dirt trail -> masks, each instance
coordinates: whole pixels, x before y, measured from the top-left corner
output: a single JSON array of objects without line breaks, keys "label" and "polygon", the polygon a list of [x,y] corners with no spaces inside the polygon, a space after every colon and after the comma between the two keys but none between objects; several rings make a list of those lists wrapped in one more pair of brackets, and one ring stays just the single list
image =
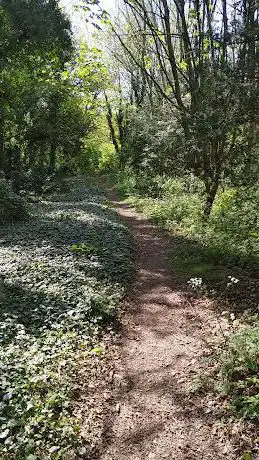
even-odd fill
[{"label": "dirt trail", "polygon": [[113,196],[113,201],[120,215],[133,228],[137,249],[137,268],[135,282],[127,299],[122,334],[121,356],[116,366],[115,376],[116,394],[114,400],[114,408],[117,403],[117,414],[108,425],[107,443],[101,460],[183,459],[198,460],[217,459],[237,459],[238,455],[234,453],[234,448],[217,432],[214,412],[207,401],[191,393],[193,379],[197,370],[197,360],[208,351],[208,340],[216,320],[212,309],[204,302],[196,302],[195,307],[189,303],[184,293],[180,292],[169,268],[168,256],[170,244],[168,237],[135,211],[116,201]]}]

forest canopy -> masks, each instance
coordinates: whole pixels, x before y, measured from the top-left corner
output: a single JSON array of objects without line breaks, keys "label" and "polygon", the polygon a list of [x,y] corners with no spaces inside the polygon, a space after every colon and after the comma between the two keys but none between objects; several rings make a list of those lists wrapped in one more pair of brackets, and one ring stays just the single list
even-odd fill
[{"label": "forest canopy", "polygon": [[20,0],[2,1],[0,5],[0,35],[1,48],[0,65],[1,80],[0,145],[0,167],[7,179],[12,181],[14,189],[18,191],[22,188],[32,186],[31,182],[42,185],[47,176],[61,167],[71,171],[80,164],[80,154],[83,150],[84,140],[93,130],[98,116],[98,95],[102,91],[104,66],[101,62],[99,49],[92,49],[85,43],[79,43],[72,35],[70,22],[55,0],[40,0],[34,1]]},{"label": "forest canopy", "polygon": [[1,60],[0,167],[7,179],[13,181],[15,189],[23,188],[32,176],[44,178],[62,168],[71,172],[109,167],[132,168],[135,174],[183,176],[193,174],[203,183],[205,199],[204,214],[209,215],[219,187],[222,183],[230,183],[235,186],[248,186],[258,179],[258,33],[258,6],[255,0],[229,2],[223,1],[146,0],[124,1],[120,3],[118,16],[111,19],[100,7],[99,2],[83,1],[78,6],[87,21],[90,17],[97,36],[96,42],[101,46],[90,46],[85,39],[80,43],[72,35],[70,23],[57,1],[2,0],[1,5]]}]

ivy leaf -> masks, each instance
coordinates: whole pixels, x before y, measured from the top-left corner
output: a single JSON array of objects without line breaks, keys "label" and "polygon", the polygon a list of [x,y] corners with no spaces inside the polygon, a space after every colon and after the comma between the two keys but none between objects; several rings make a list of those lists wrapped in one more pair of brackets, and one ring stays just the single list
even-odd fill
[{"label": "ivy leaf", "polygon": [[7,438],[10,431],[8,428],[7,429],[0,433],[0,439],[5,439]]},{"label": "ivy leaf", "polygon": [[50,453],[52,454],[56,452],[60,449],[60,446],[56,445],[58,446],[52,446],[50,449]]},{"label": "ivy leaf", "polygon": [[104,350],[100,347],[96,347],[92,349],[91,352],[92,353],[98,355],[100,355],[104,353]]},{"label": "ivy leaf", "polygon": [[252,456],[251,452],[247,451],[243,453],[242,460],[252,460]]}]

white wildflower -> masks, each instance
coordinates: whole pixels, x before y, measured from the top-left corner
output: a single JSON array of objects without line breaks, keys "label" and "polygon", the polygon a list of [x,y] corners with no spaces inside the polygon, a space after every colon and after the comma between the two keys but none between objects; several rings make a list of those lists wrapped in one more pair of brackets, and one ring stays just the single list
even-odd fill
[{"label": "white wildflower", "polygon": [[195,288],[197,289],[201,287],[202,286],[202,282],[203,282],[202,278],[198,278],[197,277],[193,278],[189,278],[191,279],[187,282],[192,288],[196,289]]}]

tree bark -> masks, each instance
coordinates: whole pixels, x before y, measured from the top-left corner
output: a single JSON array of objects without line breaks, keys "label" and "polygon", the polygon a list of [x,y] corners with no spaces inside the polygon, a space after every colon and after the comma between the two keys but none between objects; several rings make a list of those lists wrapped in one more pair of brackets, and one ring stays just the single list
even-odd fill
[{"label": "tree bark", "polygon": [[115,130],[113,124],[113,119],[111,106],[108,100],[106,93],[105,92],[105,97],[107,109],[107,120],[110,132],[111,138],[112,141],[116,152],[119,158],[120,158],[120,150],[119,145],[117,141]]},{"label": "tree bark", "polygon": [[56,145],[55,143],[51,143],[50,149],[49,162],[49,169],[51,174],[55,172],[56,168]]},{"label": "tree bark", "polygon": [[205,182],[206,198],[204,208],[204,218],[209,218],[210,215],[212,210],[213,205],[215,200],[219,185],[219,181],[218,179],[214,179],[214,180]]},{"label": "tree bark", "polygon": [[4,143],[4,132],[3,125],[3,121],[0,117],[0,171],[5,171],[5,160]]}]

